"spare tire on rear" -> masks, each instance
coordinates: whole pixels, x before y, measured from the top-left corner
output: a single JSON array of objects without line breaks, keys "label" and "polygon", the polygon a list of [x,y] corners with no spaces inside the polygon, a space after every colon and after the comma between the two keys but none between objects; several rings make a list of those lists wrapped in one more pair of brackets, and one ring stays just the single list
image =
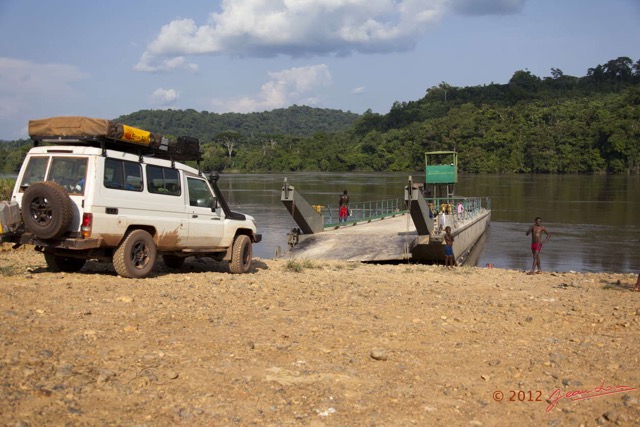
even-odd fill
[{"label": "spare tire on rear", "polygon": [[72,222],[73,216],[72,202],[66,190],[60,185],[54,182],[46,181],[32,184],[25,191],[22,200],[22,218],[26,229],[30,231],[37,237],[45,240],[59,237],[66,232]]}]

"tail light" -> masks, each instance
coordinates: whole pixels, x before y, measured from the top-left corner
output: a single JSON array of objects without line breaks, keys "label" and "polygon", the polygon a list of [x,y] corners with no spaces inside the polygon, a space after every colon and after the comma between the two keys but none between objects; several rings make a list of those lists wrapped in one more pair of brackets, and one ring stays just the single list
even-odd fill
[{"label": "tail light", "polygon": [[93,217],[92,213],[84,213],[82,218],[81,231],[83,238],[89,238],[91,235],[92,229],[92,225]]}]

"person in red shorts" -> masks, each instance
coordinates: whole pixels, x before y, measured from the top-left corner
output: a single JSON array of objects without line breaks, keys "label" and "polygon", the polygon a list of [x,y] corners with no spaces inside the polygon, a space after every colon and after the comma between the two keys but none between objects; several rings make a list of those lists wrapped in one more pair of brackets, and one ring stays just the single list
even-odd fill
[{"label": "person in red shorts", "polygon": [[349,201],[349,197],[346,189],[345,189],[340,197],[339,202],[339,222],[346,222],[349,213],[348,208]]},{"label": "person in red shorts", "polygon": [[[545,227],[541,225],[541,217],[536,217],[532,226],[530,226],[526,233],[526,235],[532,234],[532,238],[531,249],[533,257],[533,262],[531,270],[528,274],[540,273],[542,272],[540,260],[540,252],[542,248],[543,244],[547,242],[551,236],[551,234]],[[546,236],[543,242],[542,236],[543,232]]]}]

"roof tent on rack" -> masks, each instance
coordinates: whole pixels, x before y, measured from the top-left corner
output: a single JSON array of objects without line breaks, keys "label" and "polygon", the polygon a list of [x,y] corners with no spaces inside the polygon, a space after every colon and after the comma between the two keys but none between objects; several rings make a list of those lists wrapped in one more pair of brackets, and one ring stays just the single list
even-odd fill
[{"label": "roof tent on rack", "polygon": [[55,117],[29,121],[29,135],[36,145],[40,143],[49,143],[59,145],[86,145],[99,147],[104,150],[109,149],[127,152],[143,156],[151,156],[174,161],[202,161],[202,153],[199,140],[196,138],[185,136],[178,137],[176,141],[171,141],[161,135],[105,119],[93,118],[78,116],[59,116]]}]

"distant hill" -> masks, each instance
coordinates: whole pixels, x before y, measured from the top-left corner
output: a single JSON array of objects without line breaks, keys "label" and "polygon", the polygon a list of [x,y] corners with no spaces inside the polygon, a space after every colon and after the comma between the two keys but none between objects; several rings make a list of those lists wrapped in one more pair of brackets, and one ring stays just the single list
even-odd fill
[{"label": "distant hill", "polygon": [[237,133],[245,137],[271,135],[288,135],[302,137],[308,137],[320,132],[329,133],[344,131],[351,128],[356,121],[360,118],[359,114],[331,109],[325,109],[294,105],[285,109],[278,109],[270,111],[243,114],[237,113],[225,113],[221,114],[204,111],[198,112],[192,109],[182,110],[143,110],[114,118],[115,121],[147,130],[157,133],[176,136],[186,135],[199,138],[203,142],[210,142],[218,135],[225,133]]},{"label": "distant hill", "polygon": [[[373,113],[370,109],[361,115],[337,110],[297,106],[265,112],[247,114],[198,112],[194,110],[142,110],[113,120],[173,138],[185,135],[196,137],[202,142],[204,169],[246,172],[330,171],[339,172],[362,171],[416,171],[424,167],[424,151],[455,150],[459,153],[459,172],[468,173],[639,174],[640,169],[640,60],[619,57],[588,69],[585,76],[570,76],[553,67],[550,76],[541,78],[526,70],[517,70],[507,83],[455,88],[445,82],[429,88],[418,100],[394,103],[387,114]],[[0,172],[16,172],[28,147],[28,141],[0,142]]]}]

